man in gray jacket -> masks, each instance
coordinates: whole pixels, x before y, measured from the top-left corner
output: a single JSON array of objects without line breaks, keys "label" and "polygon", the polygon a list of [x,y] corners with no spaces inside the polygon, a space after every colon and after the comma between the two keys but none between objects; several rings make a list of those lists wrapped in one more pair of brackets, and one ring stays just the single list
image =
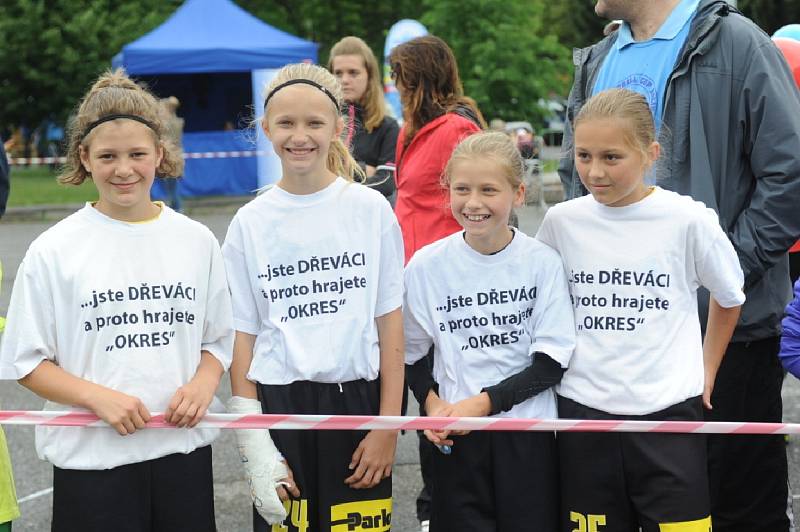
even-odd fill
[{"label": "man in gray jacket", "polygon": [[[601,17],[625,20],[619,30],[588,49],[574,50],[575,80],[569,98],[563,156],[558,170],[568,199],[586,193],[574,168],[571,122],[592,93],[620,85],[644,93],[650,101],[659,130],[662,154],[655,176],[658,186],[688,195],[714,209],[737,252],[745,277],[746,303],[716,380],[709,420],[779,422],[782,416],[781,394],[782,372],[777,356],[782,312],[790,297],[787,251],[800,234],[800,97],[782,55],[765,33],[723,0],[597,0],[596,11]],[[713,436],[708,443],[713,526],[716,531],[769,532],[789,530],[786,455],[782,436]],[[698,294],[703,327],[707,316],[708,292]]]}]

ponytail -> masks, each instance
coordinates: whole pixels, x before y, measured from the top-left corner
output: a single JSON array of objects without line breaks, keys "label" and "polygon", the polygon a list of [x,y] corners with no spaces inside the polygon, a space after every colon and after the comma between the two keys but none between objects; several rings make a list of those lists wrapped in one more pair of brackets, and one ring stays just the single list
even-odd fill
[{"label": "ponytail", "polygon": [[342,177],[351,182],[364,182],[366,178],[365,172],[356,161],[341,139],[336,137],[330,144],[326,165],[326,167],[333,173]]}]

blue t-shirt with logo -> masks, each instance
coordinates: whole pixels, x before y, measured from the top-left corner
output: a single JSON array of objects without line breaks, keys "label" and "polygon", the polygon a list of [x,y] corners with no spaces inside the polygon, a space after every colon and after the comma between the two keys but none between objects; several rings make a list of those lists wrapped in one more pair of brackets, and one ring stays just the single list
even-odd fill
[{"label": "blue t-shirt with logo", "polygon": [[682,0],[673,10],[654,36],[649,40],[638,42],[634,40],[628,23],[623,23],[618,31],[618,37],[605,59],[597,77],[592,94],[611,88],[627,88],[643,94],[647,99],[654,117],[656,130],[660,129],[666,85],[677,60],[678,55],[686,40],[699,0]]}]

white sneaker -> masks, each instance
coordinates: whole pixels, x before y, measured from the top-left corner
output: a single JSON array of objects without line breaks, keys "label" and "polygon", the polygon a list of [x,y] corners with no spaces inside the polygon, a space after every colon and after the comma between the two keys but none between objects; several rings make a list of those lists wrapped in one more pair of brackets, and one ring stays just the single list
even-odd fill
[{"label": "white sneaker", "polygon": [[420,532],[429,532],[429,528],[430,524],[429,520],[425,520],[420,522]]}]

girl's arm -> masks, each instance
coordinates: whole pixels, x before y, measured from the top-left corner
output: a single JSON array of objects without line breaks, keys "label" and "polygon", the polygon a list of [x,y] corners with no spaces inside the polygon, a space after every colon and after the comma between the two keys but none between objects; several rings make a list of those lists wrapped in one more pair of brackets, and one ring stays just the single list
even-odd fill
[{"label": "girl's arm", "polygon": [[[406,364],[405,375],[408,385],[420,406],[420,413],[428,416],[439,417],[447,417],[452,415],[453,405],[442,399],[438,395],[438,386],[433,376],[432,369],[433,348],[431,348],[426,355],[412,364]],[[427,429],[423,432],[431,442],[438,445],[452,445],[452,441],[446,439],[450,431],[436,431]]]},{"label": "girl's arm", "polygon": [[399,308],[376,319],[379,337],[380,353],[380,378],[381,382],[380,405],[380,415],[393,416],[399,416],[401,412],[405,370],[404,355],[403,322],[401,309]]},{"label": "girl's arm", "polygon": [[[289,494],[295,497],[301,496],[299,489],[294,481],[291,469],[276,448],[267,429],[245,429],[236,431],[239,451],[247,473],[252,495],[256,496],[263,502],[258,512],[271,524],[282,521],[281,512],[281,501],[289,500]],[[234,404],[243,405],[236,409],[238,413],[260,413],[257,396],[257,388],[255,383],[246,378],[252,361],[256,336],[236,330],[235,336],[232,361],[229,372],[233,397],[229,405],[229,411]],[[263,469],[258,471],[250,471],[255,462]],[[272,492],[273,486],[279,500],[275,500]],[[259,456],[249,456],[254,453]],[[275,484],[282,481],[284,484]]]},{"label": "girl's arm", "polygon": [[783,333],[782,333],[779,356],[782,364],[784,368],[798,378],[800,378],[800,279],[794,284],[795,298],[785,309],[785,315],[782,321]]},{"label": "girl's arm", "polygon": [[[479,394],[469,397],[451,405],[447,415],[453,417],[484,417],[507,411],[524,401],[552,387],[559,383],[566,369],[561,367],[559,363],[542,352],[535,352],[531,365],[495,385],[483,389]],[[453,445],[452,440],[442,439],[452,435],[465,435],[470,431],[459,430],[457,431],[446,431],[438,433],[439,441],[429,438],[433,443]]]},{"label": "girl's arm", "polygon": [[222,363],[213,355],[204,349],[201,353],[201,359],[194,377],[186,384],[178,388],[171,400],[164,414],[165,420],[169,423],[175,424],[179,427],[194,427],[204,417],[218,387],[224,371]]},{"label": "girl's arm", "polygon": [[720,306],[712,296],[709,302],[709,313],[707,322],[706,333],[703,345],[705,380],[703,395],[703,404],[707,409],[712,410],[711,399],[716,375],[737,322],[740,314],[741,306],[727,308]]},{"label": "girl's arm", "polygon": [[72,375],[51,361],[44,359],[32,372],[20,379],[19,383],[45,399],[61,404],[72,405],[90,410],[116,430],[121,435],[127,435],[145,427],[151,416],[148,410],[140,399]]},{"label": "girl's arm", "polygon": [[545,353],[537,352],[532,356],[532,363],[521,371],[508,377],[499,383],[485,388],[477,395],[458,402],[454,406],[457,416],[489,416],[510,410],[515,406],[559,383],[566,369]]},{"label": "girl's arm", "polygon": [[437,384],[433,376],[432,365],[432,349],[428,354],[411,364],[407,364],[405,368],[405,379],[409,388],[420,406],[425,407],[430,392],[437,390]]},{"label": "girl's arm", "polygon": [[[403,322],[401,310],[398,308],[376,319],[379,337],[380,353],[380,415],[400,415],[401,410],[404,380]],[[344,482],[351,487],[357,489],[374,487],[382,480],[390,476],[394,459],[398,432],[397,430],[372,430],[367,434],[353,454],[349,468],[355,471]]]},{"label": "girl's arm", "polygon": [[231,383],[232,395],[243,397],[250,399],[257,399],[257,389],[255,383],[247,379],[247,374],[252,362],[256,336],[242,332],[236,331],[235,336],[232,361],[229,372]]},{"label": "girl's arm", "polygon": [[[440,398],[434,389],[430,389],[424,404],[425,410],[425,414],[430,417],[450,417],[454,415],[454,405]],[[453,441],[447,438],[452,434],[460,434],[455,431],[426,429],[424,434],[430,442],[436,445],[453,445]]]}]

